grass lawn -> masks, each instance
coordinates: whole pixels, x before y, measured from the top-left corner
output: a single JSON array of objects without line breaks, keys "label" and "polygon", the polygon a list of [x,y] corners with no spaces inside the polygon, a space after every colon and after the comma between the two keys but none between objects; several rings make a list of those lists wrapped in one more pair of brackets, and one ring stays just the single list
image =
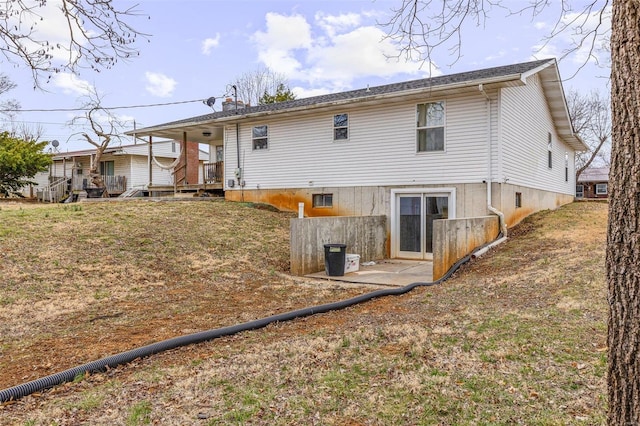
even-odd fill
[{"label": "grass lawn", "polygon": [[[417,289],[405,295],[379,299],[340,311],[317,315],[156,355],[0,406],[0,423],[11,425],[235,425],[242,424],[265,425],[590,425],[606,423],[606,284],[604,270],[607,204],[583,202],[536,214],[511,230],[509,241],[466,265],[441,286]],[[270,211],[255,205],[217,201],[148,202],[148,201],[62,205],[0,204],[0,389],[6,388],[122,351],[183,334],[225,326],[307,306],[348,298],[377,288],[288,276],[288,227],[291,214]]]}]

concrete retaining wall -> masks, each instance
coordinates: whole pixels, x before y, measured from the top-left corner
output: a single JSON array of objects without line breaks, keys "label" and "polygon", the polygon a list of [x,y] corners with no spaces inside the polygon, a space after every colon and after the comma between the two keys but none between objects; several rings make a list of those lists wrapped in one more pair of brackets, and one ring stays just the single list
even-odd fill
[{"label": "concrete retaining wall", "polygon": [[383,216],[352,216],[350,217],[323,217],[296,219],[292,219],[290,225],[290,267],[292,275],[303,275],[324,270],[324,244],[335,243],[342,243],[347,245],[346,252],[360,255],[360,260],[365,261],[385,258],[387,251],[387,218]]},{"label": "concrete retaining wall", "polygon": [[499,233],[499,220],[497,216],[487,216],[483,217],[456,219],[444,219],[434,221],[433,248],[433,279],[434,281],[442,277],[455,262],[472,252],[476,248],[481,246],[496,239]]}]

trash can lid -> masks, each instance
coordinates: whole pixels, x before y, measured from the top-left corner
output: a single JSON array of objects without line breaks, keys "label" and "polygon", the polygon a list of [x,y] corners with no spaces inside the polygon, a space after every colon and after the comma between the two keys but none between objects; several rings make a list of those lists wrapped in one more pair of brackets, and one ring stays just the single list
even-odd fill
[{"label": "trash can lid", "polygon": [[346,248],[346,244],[338,243],[332,243],[328,244],[324,244],[324,247],[327,248],[335,247]]}]

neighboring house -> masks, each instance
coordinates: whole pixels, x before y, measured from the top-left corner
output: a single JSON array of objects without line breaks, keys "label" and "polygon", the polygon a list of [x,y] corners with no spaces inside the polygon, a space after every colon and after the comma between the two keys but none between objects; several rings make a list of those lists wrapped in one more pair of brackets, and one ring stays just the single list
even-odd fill
[{"label": "neighboring house", "polygon": [[224,187],[226,199],[269,203],[279,208],[294,211],[304,202],[304,216],[386,216],[389,237],[386,251],[391,257],[428,259],[431,255],[432,224],[435,219],[483,217],[496,214],[504,218],[503,225],[512,226],[531,213],[573,202],[575,189],[575,152],[587,148],[573,130],[556,61],[548,59],[537,61],[362,89],[278,103],[222,111],[136,130],[137,137],[182,139],[209,144],[224,157]]},{"label": "neighboring house", "polygon": [[589,199],[608,198],[608,184],[610,167],[600,167],[598,168],[590,168],[586,169],[579,175],[576,187],[576,198],[583,199]]},{"label": "neighboring house", "polygon": [[[132,188],[148,189],[150,178],[157,187],[172,187],[174,183],[173,169],[167,169],[178,157],[181,153],[180,143],[173,141],[153,142],[153,156],[155,160],[149,158],[149,147],[148,143],[107,147],[100,160],[99,170],[105,182],[108,191],[111,196],[117,196]],[[90,165],[97,149],[84,150],[52,154],[53,162],[47,172],[38,173],[34,179],[38,184],[35,188],[23,188],[23,194],[28,195],[33,191],[42,198],[44,193],[48,202],[51,197],[47,192],[49,188],[54,189],[54,199],[63,195],[68,189],[67,183],[70,183],[73,191],[80,191],[93,187],[89,174]],[[202,165],[210,158],[207,152],[198,150],[199,157],[198,161],[197,174],[198,183],[203,181]]]}]

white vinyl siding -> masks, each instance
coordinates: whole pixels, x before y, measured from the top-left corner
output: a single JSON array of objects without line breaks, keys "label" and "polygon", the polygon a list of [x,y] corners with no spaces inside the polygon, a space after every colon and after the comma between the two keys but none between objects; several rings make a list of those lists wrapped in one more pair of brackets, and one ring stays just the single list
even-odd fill
[{"label": "white vinyl siding", "polygon": [[[501,156],[499,177],[508,183],[567,194],[574,194],[575,186],[573,151],[556,133],[542,88],[536,75],[528,78],[526,86],[502,89],[500,97],[500,143]],[[565,153],[569,153],[569,180],[565,180],[565,167],[550,167],[548,145],[550,133],[552,138],[551,164],[564,164]]]},{"label": "white vinyl siding", "polygon": [[[243,122],[240,126],[240,155],[246,189],[266,188],[310,188],[383,185],[408,185],[480,182],[487,177],[487,116],[484,98],[480,93],[470,95],[433,99],[409,99],[405,102],[372,106],[349,105],[349,144],[333,144],[333,126],[328,125],[336,114],[347,113],[343,105],[339,110],[328,109],[285,118],[273,117],[267,122]],[[436,156],[424,155],[416,152],[416,104],[444,100],[447,106],[446,152]],[[238,167],[234,125],[225,127],[226,158],[231,162],[225,166],[225,182],[233,177],[234,170]],[[264,124],[269,125],[269,149],[255,152],[252,148],[252,127]]]}]

